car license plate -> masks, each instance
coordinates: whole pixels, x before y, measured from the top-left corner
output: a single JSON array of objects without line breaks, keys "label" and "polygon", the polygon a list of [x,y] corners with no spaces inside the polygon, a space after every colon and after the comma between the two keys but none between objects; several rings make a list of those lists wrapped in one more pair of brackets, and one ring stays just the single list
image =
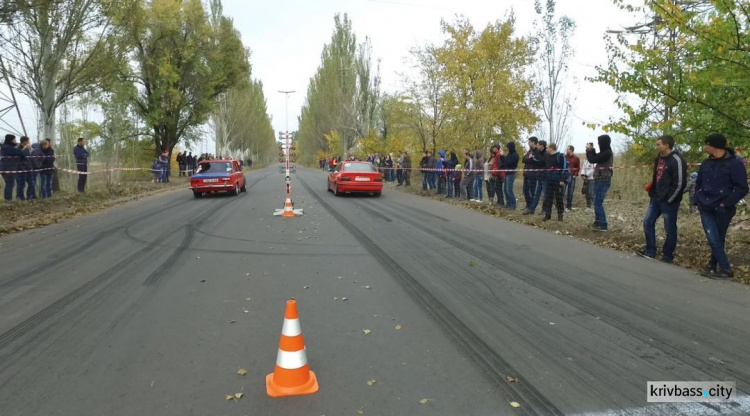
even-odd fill
[{"label": "car license plate", "polygon": [[203,182],[206,183],[214,183],[218,182],[218,179],[204,179]]},{"label": "car license plate", "polygon": [[357,177],[356,176],[355,181],[359,181],[363,182],[366,181],[370,181],[370,178],[366,177]]}]

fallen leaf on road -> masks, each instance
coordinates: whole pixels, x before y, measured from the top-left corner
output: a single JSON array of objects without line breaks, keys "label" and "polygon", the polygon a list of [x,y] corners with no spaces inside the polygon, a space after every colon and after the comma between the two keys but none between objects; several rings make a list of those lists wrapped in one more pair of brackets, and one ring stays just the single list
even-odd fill
[{"label": "fallen leaf on road", "polygon": [[474,267],[476,264],[475,260],[471,259],[473,260],[470,260],[469,265],[472,267]]},{"label": "fallen leaf on road", "polygon": [[250,273],[246,273],[246,276],[250,276]]},{"label": "fallen leaf on road", "polygon": [[367,384],[369,386],[374,386],[372,385],[376,384],[377,381],[373,379],[373,380],[368,381]]},{"label": "fallen leaf on road", "polygon": [[510,402],[510,405],[515,408],[519,408],[520,406],[521,405],[517,402]]},{"label": "fallen leaf on road", "polygon": [[225,398],[225,400],[229,401],[234,400],[234,396],[232,395],[226,395]]},{"label": "fallen leaf on road", "polygon": [[402,328],[403,327],[399,324],[395,326],[396,331],[397,330],[401,330]]},{"label": "fallen leaf on road", "polygon": [[252,299],[250,298],[246,298],[246,301],[250,301]]},{"label": "fallen leaf on road", "polygon": [[341,299],[342,301],[346,301],[349,299],[346,297],[342,297]]},{"label": "fallen leaf on road", "polygon": [[366,335],[370,334],[372,331],[368,329],[363,329],[363,333]]},{"label": "fallen leaf on road", "polygon": [[237,372],[238,375],[243,376],[247,374],[248,372],[247,370],[243,369],[239,369]]},{"label": "fallen leaf on road", "polygon": [[506,377],[509,383],[510,382],[516,382],[518,381],[517,378],[512,377],[508,376],[509,377]]},{"label": "fallen leaf on road", "polygon": [[338,297],[333,297],[334,302],[335,301],[339,299]]},{"label": "fallen leaf on road", "polygon": [[418,402],[421,404],[426,404],[430,401],[432,401],[432,399],[422,399]]},{"label": "fallen leaf on road", "polygon": [[364,414],[364,411],[360,410],[357,410],[357,414],[362,415]]},{"label": "fallen leaf on road", "polygon": [[236,323],[236,321],[234,320],[230,320],[229,323]]},{"label": "fallen leaf on road", "polygon": [[368,285],[369,286],[365,286],[366,289],[370,289],[372,288]]},{"label": "fallen leaf on road", "polygon": [[244,395],[243,393],[235,393],[234,397],[237,399],[241,399]]},{"label": "fallen leaf on road", "polygon": [[309,284],[308,286],[304,286],[304,289],[309,289],[310,288]]},{"label": "fallen leaf on road", "polygon": [[196,259],[200,259],[200,257],[196,257]]},{"label": "fallen leaf on road", "polygon": [[337,279],[342,279],[342,276],[338,276]]},{"label": "fallen leaf on road", "polygon": [[250,311],[243,308],[243,312],[247,314],[247,313],[251,312]]}]

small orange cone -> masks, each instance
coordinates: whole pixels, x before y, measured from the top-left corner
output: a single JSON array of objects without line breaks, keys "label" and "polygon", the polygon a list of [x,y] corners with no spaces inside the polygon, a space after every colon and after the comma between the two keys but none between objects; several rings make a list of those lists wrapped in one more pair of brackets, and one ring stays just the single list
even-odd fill
[{"label": "small orange cone", "polygon": [[283,217],[294,217],[295,215],[292,202],[289,196],[288,195],[285,201],[284,208],[284,210],[282,216]]},{"label": "small orange cone", "polygon": [[266,380],[267,394],[272,397],[279,397],[317,393],[319,388],[315,374],[310,370],[307,362],[306,351],[302,334],[295,300],[287,300],[286,309],[275,369],[273,373],[267,375]]}]

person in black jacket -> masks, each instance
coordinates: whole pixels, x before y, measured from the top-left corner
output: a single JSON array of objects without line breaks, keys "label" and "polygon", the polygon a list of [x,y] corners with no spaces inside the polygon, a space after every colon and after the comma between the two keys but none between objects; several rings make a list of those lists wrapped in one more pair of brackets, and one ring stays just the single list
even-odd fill
[{"label": "person in black jacket", "polygon": [[533,158],[538,142],[538,138],[532,136],[528,139],[529,145],[529,149],[522,159],[524,164],[523,173],[523,194],[526,205],[525,210],[528,211],[533,199],[534,189],[536,181],[536,172],[532,171],[533,167]]},{"label": "person in black jacket", "polygon": [[8,133],[5,137],[4,143],[0,149],[0,171],[5,183],[4,196],[6,203],[12,203],[13,197],[13,189],[17,182],[17,173],[19,169],[19,165],[21,161],[26,159],[23,153],[17,146],[16,136]]},{"label": "person in black jacket", "polygon": [[661,260],[670,264],[674,258],[674,252],[677,245],[677,218],[683,192],[687,184],[687,166],[682,156],[674,148],[674,137],[665,135],[656,140],[656,148],[659,153],[654,163],[652,180],[648,187],[649,191],[650,201],[643,223],[646,245],[645,250],[635,250],[639,256],[655,259],[657,247],[655,228],[658,217],[663,216],[666,235]]},{"label": "person in black jacket", "polygon": [[595,231],[608,231],[608,225],[604,208],[603,203],[607,193],[611,186],[611,181],[613,174],[613,153],[611,149],[611,139],[609,135],[602,135],[598,137],[599,151],[598,153],[591,144],[587,145],[586,150],[586,157],[589,162],[596,164],[593,175],[594,185],[594,203],[595,221],[590,227]]},{"label": "person in black jacket", "polygon": [[513,210],[516,210],[516,198],[513,189],[517,169],[519,161],[519,156],[516,150],[514,141],[507,144],[508,154],[504,157],[502,167],[505,171],[505,176],[503,184],[503,188],[505,197],[506,208]]},{"label": "person in black jacket", "polygon": [[454,171],[458,163],[458,159],[456,154],[454,151],[450,151],[450,158],[446,159],[443,163],[444,170],[446,171],[446,198],[451,198],[455,197],[455,193],[454,180],[456,174]]},{"label": "person in black jacket", "polygon": [[736,204],[749,193],[748,176],[742,160],[736,157],[733,151],[727,147],[727,139],[722,134],[711,134],[705,140],[706,145],[704,149],[710,157],[701,163],[696,182],[696,192],[693,200],[698,206],[702,223],[711,251],[711,257],[707,266],[701,275],[716,279],[730,279],[734,277],[733,271],[725,250],[725,240],[730,223],[736,212]]},{"label": "person in black jacket", "polygon": [[557,147],[555,143],[550,143],[547,148],[546,161],[545,165],[548,170],[546,173],[546,192],[542,210],[544,214],[543,222],[551,219],[552,204],[554,203],[558,213],[558,221],[563,221],[563,211],[564,213],[563,194],[564,186],[568,179],[568,169],[567,160],[563,154],[557,151]]},{"label": "person in black jacket", "polygon": [[89,152],[85,147],[86,143],[85,138],[78,138],[76,147],[74,145],[74,155],[76,162],[76,167],[78,172],[80,172],[78,180],[77,189],[79,193],[84,193],[87,180],[87,176]]},{"label": "person in black jacket", "polygon": [[539,140],[530,160],[532,169],[536,170],[534,177],[534,182],[531,189],[531,198],[528,209],[522,214],[527,215],[532,215],[539,203],[544,189],[546,188],[547,173],[544,169],[546,168],[546,158],[547,142],[543,140]]}]

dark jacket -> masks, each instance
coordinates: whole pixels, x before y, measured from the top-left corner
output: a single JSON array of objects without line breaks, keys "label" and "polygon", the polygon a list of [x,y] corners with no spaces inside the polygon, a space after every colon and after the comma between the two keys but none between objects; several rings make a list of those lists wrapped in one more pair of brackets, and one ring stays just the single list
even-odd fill
[{"label": "dark jacket", "polygon": [[747,173],[741,161],[736,157],[731,149],[727,149],[724,157],[717,159],[710,158],[703,161],[700,167],[696,181],[696,191],[694,201],[700,208],[710,210],[716,209],[722,203],[729,208],[737,204],[748,192]]},{"label": "dark jacket", "polygon": [[41,168],[44,169],[50,169],[50,170],[54,168],[55,156],[55,151],[51,146],[46,149],[41,149],[45,157],[42,160]]},{"label": "dark jacket", "polygon": [[426,168],[432,170],[430,171],[434,171],[435,170],[437,165],[434,156],[431,156],[431,155],[427,157],[426,164]]},{"label": "dark jacket", "polygon": [[537,150],[533,149],[530,149],[525,153],[523,159],[522,157],[522,161],[524,164],[524,169],[523,167],[525,177],[534,177],[536,173],[537,172],[526,172],[526,171],[534,168],[533,165],[533,158],[534,152]]},{"label": "dark jacket", "polygon": [[687,184],[687,166],[682,155],[673,150],[668,156],[658,156],[654,163],[652,179],[652,185],[649,191],[649,196],[658,200],[669,203],[680,203],[682,199],[682,195]]},{"label": "dark jacket", "polygon": [[31,156],[32,156],[31,160],[32,166],[34,170],[38,170],[42,168],[44,158],[44,154],[41,147],[40,147],[39,143],[33,143],[32,146]]},{"label": "dark jacket", "polygon": [[547,171],[545,171],[545,176],[549,182],[563,182],[567,181],[569,175],[569,171],[566,157],[561,152],[557,152],[551,155],[547,153],[545,163]]},{"label": "dark jacket", "polygon": [[600,150],[598,153],[593,149],[587,150],[586,155],[588,161],[597,165],[594,170],[593,178],[596,180],[604,179],[608,179],[613,176],[613,172],[612,168],[613,164],[613,153],[611,149],[611,138],[607,135],[598,136],[598,142]]},{"label": "dark jacket", "polygon": [[[519,156],[515,148],[515,143],[510,142],[507,146],[508,150],[508,154],[502,159],[502,169],[509,170],[516,170],[518,166],[519,160]],[[506,172],[507,174],[516,172]]]},{"label": "dark jacket", "polygon": [[77,166],[78,165],[87,165],[88,161],[89,153],[83,146],[76,145],[74,148],[74,154]]},{"label": "dark jacket", "polygon": [[0,171],[18,171],[20,162],[26,158],[22,151],[15,146],[11,144],[5,144],[0,147]]},{"label": "dark jacket", "polygon": [[22,171],[30,171],[34,169],[33,163],[31,157],[30,159],[31,153],[31,149],[24,150],[20,144],[18,148],[23,153],[24,158],[20,159],[18,168]]},{"label": "dark jacket", "polygon": [[411,159],[409,155],[408,154],[404,154],[403,159],[403,168],[406,169],[410,169],[412,168]]}]

